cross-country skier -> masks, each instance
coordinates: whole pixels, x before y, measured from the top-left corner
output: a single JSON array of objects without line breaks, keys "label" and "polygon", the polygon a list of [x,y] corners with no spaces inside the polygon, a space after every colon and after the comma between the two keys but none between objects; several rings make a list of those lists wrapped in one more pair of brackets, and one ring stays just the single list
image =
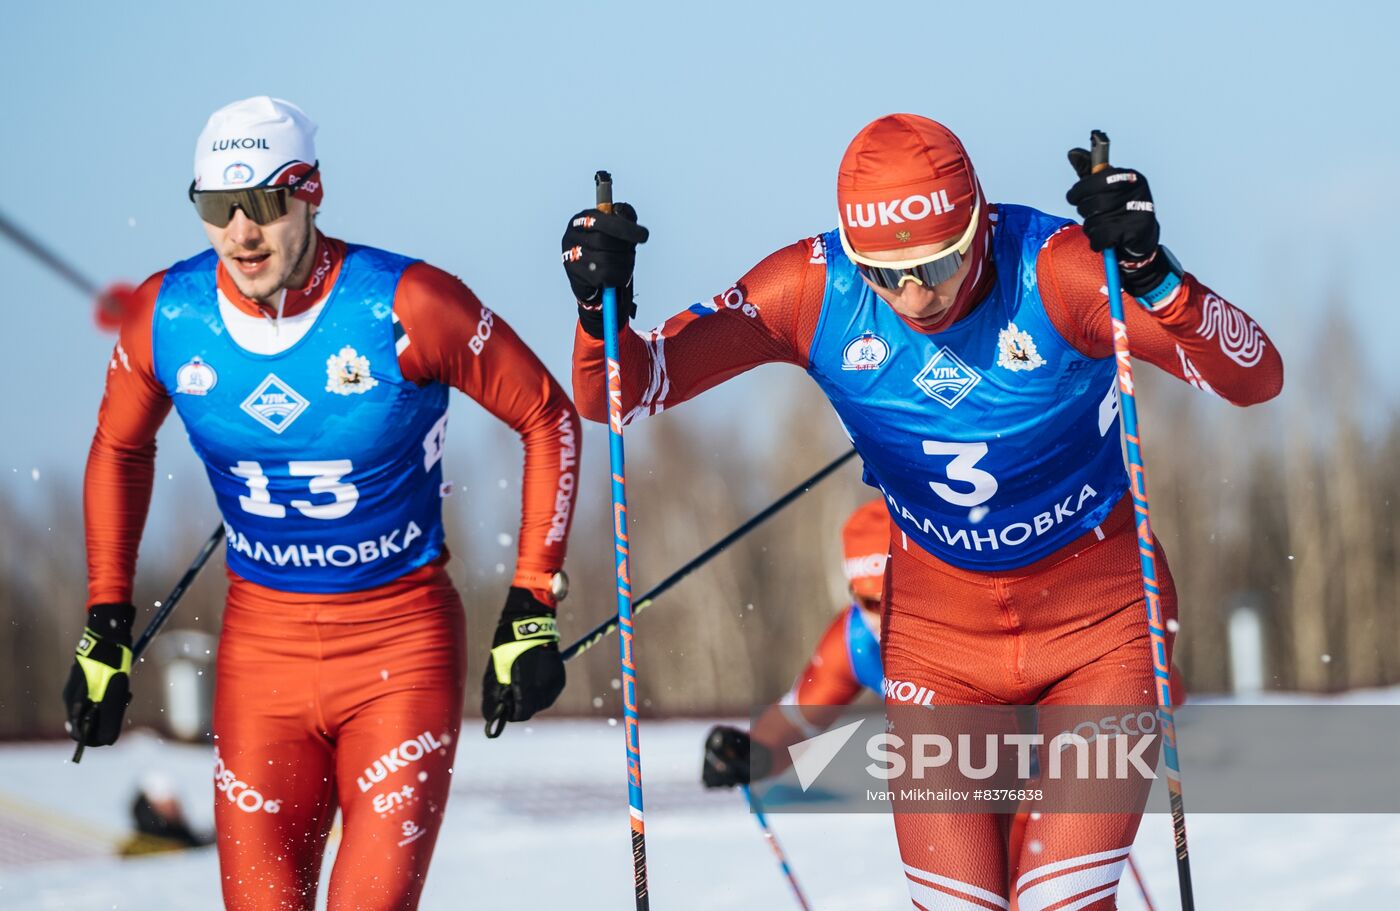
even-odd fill
[{"label": "cross-country skier", "polygon": [[751,733],[726,725],[715,726],[707,736],[702,774],[706,787],[733,787],[780,772],[789,764],[787,747],[824,731],[864,689],[880,693],[883,674],[879,654],[881,593],[892,525],[883,499],[874,499],[862,505],[849,516],[842,529],[843,566],[852,602],[831,621],[808,661],[781,702],[766,709],[757,720]]},{"label": "cross-country skier", "polygon": [[518,559],[484,679],[483,713],[521,721],[553,703],[564,683],[554,618],[576,485],[580,424],[568,396],[509,326],[455,277],[423,262],[327,237],[314,226],[324,189],[313,144],[315,126],[297,106],[256,96],[215,111],[197,141],[190,197],[213,248],[154,275],[141,285],[113,354],[85,480],[89,616],[64,697],[73,736],[94,747],[116,741],[128,701],[133,619],[132,577],[152,488],[156,432],[173,404],[207,470],[226,527],[229,589],[217,662],[215,816],[225,906],[230,909],[313,909],[323,850],[337,806],[344,833],[328,888],[331,910],[416,908],[445,807],[461,717],[466,664],[464,612],[448,576],[441,511],[448,388],[460,389],[521,435],[525,451]]},{"label": "cross-country skier", "polygon": [[[898,113],[875,120],[854,137],[838,169],[838,228],[781,248],[712,300],[683,310],[653,331],[621,333],[622,411],[629,420],[663,411],[761,363],[788,362],[804,368],[825,392],[863,458],[867,480],[883,492],[895,523],[882,624],[884,673],[897,692],[934,693],[934,705],[1155,705],[1136,538],[1122,453],[1101,249],[1117,247],[1134,355],[1240,406],[1276,396],[1284,376],[1278,352],[1255,321],[1186,272],[1163,246],[1147,180],[1137,171],[1115,167],[1091,175],[1087,151],[1070,153],[1080,179],[1067,194],[1085,224],[986,199],[962,144],[947,128],[924,117]],[[1023,911],[1071,905],[1082,911],[1109,909],[1140,814],[1044,814],[1027,824],[1026,843],[1044,847],[1018,864],[1008,859],[995,813],[904,813],[896,806],[895,821],[911,895],[921,908],[1006,908],[1013,890]],[[623,322],[634,314],[632,275],[638,232],[630,205],[609,214],[589,209],[571,219],[563,239],[564,265],[580,308],[574,358],[574,396],[585,418],[604,421],[606,383],[599,287],[617,286]],[[1176,616],[1175,586],[1158,552],[1164,614]],[[1009,890],[1007,870],[1023,871]]]},{"label": "cross-country skier", "polygon": [[[735,787],[780,773],[792,763],[788,748],[821,733],[838,720],[842,711],[866,690],[881,694],[884,680],[879,646],[881,627],[880,605],[891,531],[890,517],[883,499],[874,499],[857,508],[842,527],[843,565],[853,603],[837,614],[820,639],[816,649],[780,703],[764,709],[750,732],[728,725],[715,725],[707,735],[702,766],[702,783],[708,788]],[[1020,811],[1009,824],[1010,860],[1018,862],[1030,813]],[[1174,706],[1184,702],[1184,684],[1175,667],[1170,670]],[[1031,779],[1039,777],[1038,755],[1031,756]],[[1007,871],[1014,879],[1016,869]]]}]

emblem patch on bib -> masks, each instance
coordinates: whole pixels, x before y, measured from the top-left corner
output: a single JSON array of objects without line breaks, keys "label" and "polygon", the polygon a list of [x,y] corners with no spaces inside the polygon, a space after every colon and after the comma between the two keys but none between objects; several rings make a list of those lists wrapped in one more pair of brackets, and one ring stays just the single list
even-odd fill
[{"label": "emblem patch on bib", "polygon": [[361,394],[378,385],[378,381],[371,376],[367,357],[359,355],[353,347],[345,346],[337,353],[327,359],[327,379],[326,391],[342,395]]},{"label": "emblem patch on bib", "polygon": [[999,332],[998,341],[998,366],[1013,371],[1026,371],[1045,365],[1045,360],[1038,352],[1030,333],[1020,330],[1013,321]]},{"label": "emblem patch on bib", "polygon": [[[215,385],[217,381],[217,375],[213,368],[199,357],[195,356],[177,370],[176,377],[177,386],[176,393],[202,396],[207,394]],[[125,356],[123,351],[123,360]]]},{"label": "emblem patch on bib", "polygon": [[890,352],[888,342],[868,331],[848,342],[843,351],[841,369],[859,371],[878,369],[888,357]]}]

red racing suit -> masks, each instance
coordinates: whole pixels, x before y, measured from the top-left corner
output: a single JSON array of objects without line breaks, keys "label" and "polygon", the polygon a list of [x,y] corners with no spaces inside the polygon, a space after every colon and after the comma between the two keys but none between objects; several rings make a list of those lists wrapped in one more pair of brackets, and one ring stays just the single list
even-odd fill
[{"label": "red racing suit", "polygon": [[[314,905],[323,849],[337,806],[343,814],[344,834],[328,889],[330,909],[407,909],[416,908],[449,791],[466,678],[466,636],[462,604],[445,571],[446,554],[375,589],[341,594],[292,593],[258,585],[231,573],[215,680],[216,820],[225,905],[231,909],[311,909]],[[563,564],[576,486],[579,420],[565,392],[501,317],[488,311],[464,284],[444,271],[417,261],[404,270],[391,305],[403,333],[396,348],[403,378],[420,386],[438,382],[461,390],[521,435],[525,452],[519,554],[513,582],[552,606],[548,580]],[[154,479],[156,432],[173,404],[155,375],[152,353],[153,310],[164,272],[142,283],[113,354],[84,482],[89,604],[130,601],[136,558]],[[290,346],[277,340],[300,318],[312,318],[335,286],[345,254],[343,242],[318,235],[313,271],[304,288],[288,291],[275,315],[242,295],[219,263],[216,288],[246,318],[240,323],[278,351]]]},{"label": "red racing suit", "polygon": [[[772,759],[769,774],[779,774],[791,764],[789,747],[821,733],[838,720],[844,708],[854,701],[866,687],[859,679],[853,664],[850,637],[851,611],[860,611],[859,606],[853,605],[835,616],[824,632],[812,654],[780,702],[765,709],[754,723],[751,732],[753,740],[762,745]],[[1024,852],[1025,832],[1032,814],[1020,811],[1010,822],[1008,835],[1009,857],[1018,862]],[[1171,688],[1174,707],[1185,702],[1185,685],[1174,665],[1171,671]],[[859,621],[878,627],[878,619],[860,615]],[[1016,879],[1017,869],[1008,870],[1011,882]],[[878,638],[878,628],[872,630]]]},{"label": "red racing suit", "polygon": [[[1099,526],[1043,560],[1007,571],[969,571],[954,567],[923,551],[896,530],[886,579],[882,647],[885,677],[938,704],[1156,705],[1131,503],[1126,496]],[[1006,909],[1015,896],[1022,911],[1103,911],[1114,907],[1116,888],[1141,814],[1042,814],[1027,824],[1025,854],[1008,857],[1004,815],[910,812],[895,804],[896,829],[916,909]],[[658,413],[763,363],[784,362],[807,369],[826,288],[826,263],[811,237],[770,254],[707,307],[696,305],[647,332],[623,332],[620,337],[621,409],[627,419]],[[1276,348],[1250,318],[1187,273],[1174,294],[1151,312],[1132,300],[1124,302],[1134,356],[1239,406],[1266,401],[1281,390],[1284,369]],[[1052,235],[1036,256],[1035,271],[1046,314],[1065,342],[1091,359],[1111,358],[1113,347],[1101,256],[1092,252],[1080,226],[1072,225]],[[576,333],[573,376],[575,399],[584,418],[607,420],[604,345],[580,329]],[[1176,618],[1176,591],[1159,544],[1158,567],[1164,616]],[[1244,327],[1259,356],[1237,359],[1237,337],[1219,327]],[[972,301],[979,301],[993,283],[994,263],[974,280]]]}]

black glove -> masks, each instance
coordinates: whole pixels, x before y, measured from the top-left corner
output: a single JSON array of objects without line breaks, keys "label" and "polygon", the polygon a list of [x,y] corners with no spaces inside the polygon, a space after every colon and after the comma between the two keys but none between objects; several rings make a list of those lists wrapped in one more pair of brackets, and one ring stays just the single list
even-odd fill
[{"label": "black glove", "polygon": [[74,663],[63,692],[70,737],[87,746],[101,746],[113,744],[120,735],[124,713],[131,700],[130,683],[132,632],[135,610],[130,603],[93,605],[89,611],[86,628],[76,647]]},{"label": "black glove", "polygon": [[702,782],[706,788],[730,787],[749,784],[752,780],[765,778],[773,768],[770,751],[760,743],[754,743],[747,731],[723,725],[717,725],[711,729],[706,739],[702,776]]},{"label": "black glove", "polygon": [[526,589],[511,587],[495,633],[488,666],[483,679],[482,712],[487,722],[486,731],[489,737],[498,737],[506,722],[524,721],[552,705],[564,688],[565,671],[558,647],[559,638],[554,611],[539,601]]},{"label": "black glove", "polygon": [[1083,222],[1083,230],[1095,253],[1110,247],[1116,248],[1123,290],[1136,297],[1143,297],[1162,283],[1173,269],[1166,256],[1158,254],[1160,230],[1148,181],[1139,171],[1111,166],[1091,174],[1091,153],[1081,147],[1069,150],[1068,159],[1080,178],[1066,194],[1067,201],[1075,206]]},{"label": "black glove", "polygon": [[649,231],[637,223],[637,214],[629,203],[616,203],[610,215],[595,208],[585,210],[572,217],[562,239],[562,261],[578,304],[580,325],[595,339],[603,339],[601,288],[616,288],[619,332],[636,311],[633,295],[633,272],[637,245],[648,240]]}]

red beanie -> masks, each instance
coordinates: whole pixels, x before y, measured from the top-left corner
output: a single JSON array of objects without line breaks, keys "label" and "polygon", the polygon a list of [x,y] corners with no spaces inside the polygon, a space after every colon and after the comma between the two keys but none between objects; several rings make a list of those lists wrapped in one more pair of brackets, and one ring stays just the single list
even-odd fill
[{"label": "red beanie", "polygon": [[851,247],[858,251],[884,251],[936,243],[961,236],[967,229],[980,195],[975,172],[962,144],[950,130],[931,119],[911,114],[892,114],[879,118],[862,129],[848,146],[839,169],[837,196],[842,228]]}]

